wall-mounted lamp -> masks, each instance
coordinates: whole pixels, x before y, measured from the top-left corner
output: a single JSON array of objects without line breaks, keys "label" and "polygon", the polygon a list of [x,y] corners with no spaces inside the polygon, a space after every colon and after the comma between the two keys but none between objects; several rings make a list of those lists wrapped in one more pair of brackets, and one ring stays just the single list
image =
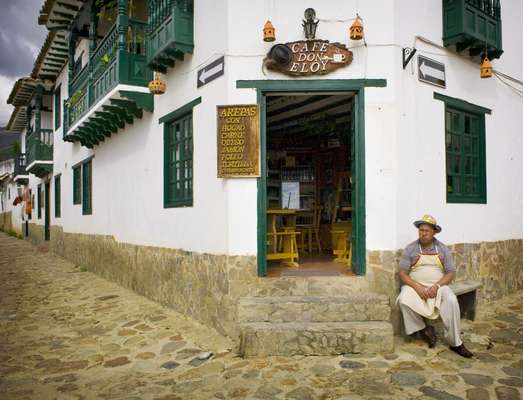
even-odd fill
[{"label": "wall-mounted lamp", "polygon": [[350,31],[350,35],[349,35],[351,40],[359,40],[363,39],[363,24],[361,19],[359,15],[357,14],[356,18],[351,26],[349,30]]},{"label": "wall-mounted lamp", "polygon": [[485,55],[485,57],[483,60],[480,70],[480,77],[483,78],[488,78],[492,77],[492,65],[489,59]]},{"label": "wall-mounted lamp", "polygon": [[319,20],[316,19],[316,15],[315,10],[311,8],[307,8],[304,13],[305,19],[301,22],[304,29],[304,33],[307,40],[311,40],[315,39],[316,31]]},{"label": "wall-mounted lamp", "polygon": [[266,42],[271,42],[275,41],[276,37],[275,36],[275,29],[270,20],[267,20],[267,21],[264,26],[263,31],[263,40]]},{"label": "wall-mounted lamp", "polygon": [[156,95],[161,95],[165,93],[166,91],[166,85],[161,79],[160,73],[155,71],[154,75],[154,79],[149,82],[148,87],[151,94]]}]

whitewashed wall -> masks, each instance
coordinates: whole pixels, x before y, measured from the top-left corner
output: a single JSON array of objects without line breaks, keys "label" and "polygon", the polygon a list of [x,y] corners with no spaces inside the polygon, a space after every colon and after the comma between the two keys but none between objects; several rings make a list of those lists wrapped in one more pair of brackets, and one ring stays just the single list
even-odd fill
[{"label": "whitewashed wall", "polygon": [[[480,79],[479,62],[471,62],[466,58],[413,39],[418,35],[442,45],[441,2],[408,0],[397,2],[394,13],[396,22],[395,42],[401,46],[416,46],[418,53],[445,64],[447,85],[444,89],[419,82],[416,71],[417,61],[416,56],[404,72],[401,68],[401,50],[396,49],[397,90],[395,95],[397,100],[396,128],[397,144],[397,164],[390,163],[395,170],[397,212],[394,224],[398,233],[397,240],[392,240],[379,232],[380,222],[369,214],[368,232],[378,232],[368,239],[368,247],[377,249],[398,248],[417,237],[411,222],[425,213],[432,213],[443,227],[440,239],[447,243],[464,243],[500,240],[523,237],[523,228],[520,222],[523,216],[523,186],[519,175],[523,168],[521,127],[523,123],[523,98],[495,78]],[[492,115],[485,115],[486,140],[487,204],[446,204],[446,190],[444,117],[444,102],[432,98],[434,92],[461,99],[492,110]],[[520,22],[523,17],[523,5],[519,2],[509,0],[502,2],[503,46],[504,53],[501,58],[493,61],[493,68],[523,81],[521,41],[523,30]],[[419,11],[415,18],[408,18],[409,23],[402,23],[412,10]],[[383,153],[384,148],[375,148]],[[369,184],[373,185],[371,177]]]}]

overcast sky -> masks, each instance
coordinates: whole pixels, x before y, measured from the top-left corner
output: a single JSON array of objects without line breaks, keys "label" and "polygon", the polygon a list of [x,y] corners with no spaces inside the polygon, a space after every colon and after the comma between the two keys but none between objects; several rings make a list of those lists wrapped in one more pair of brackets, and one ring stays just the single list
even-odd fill
[{"label": "overcast sky", "polygon": [[35,60],[47,34],[47,29],[43,26],[38,25],[37,20],[39,11],[45,0],[0,0],[0,127],[6,125],[14,108],[6,103],[9,94],[16,80],[21,77],[28,76],[31,72]]}]

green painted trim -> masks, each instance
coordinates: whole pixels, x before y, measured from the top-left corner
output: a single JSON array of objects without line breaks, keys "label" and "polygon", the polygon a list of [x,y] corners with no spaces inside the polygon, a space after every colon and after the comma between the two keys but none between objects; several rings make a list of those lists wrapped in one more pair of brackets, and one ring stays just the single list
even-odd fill
[{"label": "green painted trim", "polygon": [[173,111],[159,118],[158,122],[161,124],[162,123],[170,122],[192,111],[193,108],[197,105],[201,103],[201,97],[198,97],[192,101]]},{"label": "green painted trim", "polygon": [[366,224],[365,217],[366,213],[365,190],[365,124],[364,109],[365,105],[364,96],[364,90],[363,88],[356,94],[355,103],[355,110],[354,114],[355,120],[354,145],[354,164],[355,170],[353,175],[355,180],[355,193],[354,206],[355,210],[353,228],[354,226],[352,243],[354,251],[352,263],[354,272],[358,275],[364,275],[366,272]]},{"label": "green painted trim", "polygon": [[54,211],[55,209],[54,216],[56,218],[61,218],[61,174],[57,174],[54,178]]},{"label": "green painted trim", "polygon": [[149,93],[136,92],[128,91],[119,91],[120,95],[126,98],[135,102],[139,108],[143,109],[149,112],[154,112],[154,96]]},{"label": "green painted trim", "polygon": [[447,96],[437,92],[434,92],[434,99],[440,100],[444,102],[450,106],[454,108],[458,108],[464,111],[467,111],[472,113],[476,113],[491,114],[491,109],[476,105],[463,100]]},{"label": "green painted trim", "polygon": [[303,91],[340,91],[344,90],[351,91],[358,90],[364,87],[386,87],[387,83],[386,79],[327,79],[323,80],[236,80],[236,88],[253,88],[260,89],[264,91],[290,91],[294,90]]},{"label": "green painted trim", "polygon": [[50,238],[50,197],[51,199],[50,190],[50,181],[46,181],[44,185],[44,240],[49,242]]},{"label": "green painted trim", "polygon": [[257,256],[257,270],[258,276],[267,276],[267,217],[266,213],[267,207],[267,173],[266,150],[266,97],[259,88],[257,91],[257,101],[260,106],[260,148],[261,170],[261,174],[257,181],[257,240],[258,249]]},{"label": "green painted trim", "polygon": [[92,164],[91,159],[93,158],[89,158],[82,163],[81,181],[82,183],[81,193],[82,203],[82,215],[92,215]]}]

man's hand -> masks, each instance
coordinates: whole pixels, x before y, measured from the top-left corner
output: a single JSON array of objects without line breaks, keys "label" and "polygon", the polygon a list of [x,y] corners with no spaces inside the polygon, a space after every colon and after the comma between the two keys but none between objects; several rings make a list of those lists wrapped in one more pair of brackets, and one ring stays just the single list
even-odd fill
[{"label": "man's hand", "polygon": [[427,293],[427,297],[430,298],[435,298],[437,294],[438,288],[438,286],[434,285],[429,288],[428,287],[426,291]]},{"label": "man's hand", "polygon": [[429,297],[428,296],[427,288],[421,285],[418,284],[414,286],[414,289],[420,297],[424,300],[425,300]]}]

